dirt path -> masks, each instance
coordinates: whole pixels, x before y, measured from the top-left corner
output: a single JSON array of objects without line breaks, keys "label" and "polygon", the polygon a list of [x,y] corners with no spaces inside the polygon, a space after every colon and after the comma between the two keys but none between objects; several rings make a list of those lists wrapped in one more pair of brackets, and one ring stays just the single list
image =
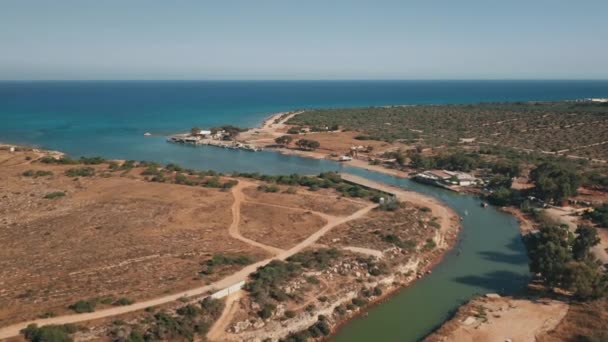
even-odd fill
[{"label": "dirt path", "polygon": [[246,200],[242,190],[246,187],[254,185],[251,183],[241,181],[237,185],[232,188],[232,193],[234,197],[234,201],[231,209],[233,219],[231,224],[229,228],[229,234],[231,237],[246,243],[253,246],[263,249],[272,254],[277,255],[285,251],[275,247],[269,246],[247,238],[241,235],[239,230],[239,226],[241,218],[240,213],[241,204]]},{"label": "dirt path", "polygon": [[207,337],[208,341],[225,341],[225,337],[224,339],[226,329],[231,322],[234,315],[239,307],[239,301],[244,295],[243,289],[234,293],[229,295],[226,299],[225,307],[221,315],[208,332]]},{"label": "dirt path", "polygon": [[[246,280],[250,274],[273,260],[284,260],[293,255],[298,253],[313,244],[325,234],[333,228],[344,223],[361,218],[374,208],[376,204],[371,204],[346,217],[332,217],[328,218],[328,222],[320,229],[290,249],[282,252],[274,257],[263,260],[247,266],[231,275],[211,284],[185,291],[157,298],[135,303],[131,305],[109,308],[90,313],[65,315],[51,318],[39,319],[15,324],[0,328],[0,340],[19,335],[19,331],[28,325],[34,323],[40,326],[52,324],[64,324],[75,323],[116,316],[176,301],[183,298],[202,296]],[[239,204],[242,200],[237,191],[237,195],[240,199]],[[239,221],[233,219],[233,223]],[[240,217],[240,210],[237,211]]]}]

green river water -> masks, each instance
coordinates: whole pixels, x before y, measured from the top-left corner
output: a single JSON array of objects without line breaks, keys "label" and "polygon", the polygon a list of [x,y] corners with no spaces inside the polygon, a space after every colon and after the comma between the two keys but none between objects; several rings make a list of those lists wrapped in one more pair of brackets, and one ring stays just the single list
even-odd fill
[{"label": "green river water", "polygon": [[350,168],[346,171],[368,178],[427,194],[439,199],[455,210],[463,218],[459,241],[438,266],[433,269],[431,273],[396,294],[387,301],[372,308],[367,316],[355,319],[344,326],[332,340],[340,342],[373,341],[418,341],[442,324],[459,306],[477,294],[492,293],[515,294],[524,288],[529,276],[525,251],[520,236],[516,219],[512,216],[501,212],[492,207],[484,208],[480,207],[480,200],[473,196],[459,194],[397,178]]}]

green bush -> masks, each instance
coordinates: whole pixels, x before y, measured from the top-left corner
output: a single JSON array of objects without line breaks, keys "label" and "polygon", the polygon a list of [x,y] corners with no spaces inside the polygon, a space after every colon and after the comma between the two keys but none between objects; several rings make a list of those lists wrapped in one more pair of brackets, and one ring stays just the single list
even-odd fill
[{"label": "green bush", "polygon": [[51,171],[39,170],[36,171],[32,170],[28,170],[22,173],[22,175],[26,177],[35,177],[33,178],[40,177],[49,176],[53,175],[53,172]]},{"label": "green bush", "polygon": [[57,191],[55,192],[48,193],[43,197],[46,199],[53,199],[61,197],[63,197],[66,195],[65,192]]},{"label": "green bush", "polygon": [[126,306],[135,303],[135,301],[131,299],[123,297],[121,297],[121,298],[113,302],[112,305],[117,306]]},{"label": "green bush", "polygon": [[76,332],[77,328],[72,325],[50,325],[39,327],[35,324],[29,324],[25,329],[21,330],[21,334],[23,334],[26,339],[31,342],[70,342],[73,340],[69,335]]},{"label": "green bush", "polygon": [[96,170],[90,167],[83,167],[81,168],[72,168],[65,171],[66,176],[71,177],[90,177],[94,175]]},{"label": "green bush", "polygon": [[83,313],[94,312],[95,310],[96,305],[95,301],[89,301],[81,300],[69,306],[68,308],[76,312],[77,313]]}]

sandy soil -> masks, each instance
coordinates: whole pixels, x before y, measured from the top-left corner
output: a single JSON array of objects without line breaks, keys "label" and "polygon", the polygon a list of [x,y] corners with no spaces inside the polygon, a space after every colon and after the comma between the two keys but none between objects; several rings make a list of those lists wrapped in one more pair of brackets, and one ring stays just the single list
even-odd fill
[{"label": "sandy soil", "polygon": [[501,298],[492,299],[488,298],[481,298],[472,301],[460,308],[455,318],[445,324],[436,332],[427,338],[427,342],[444,341],[475,342],[498,341],[505,341],[509,339],[516,342],[535,341],[539,335],[551,330],[562,320],[568,311],[568,305],[562,302],[549,300],[543,301],[534,301],[523,299]]}]

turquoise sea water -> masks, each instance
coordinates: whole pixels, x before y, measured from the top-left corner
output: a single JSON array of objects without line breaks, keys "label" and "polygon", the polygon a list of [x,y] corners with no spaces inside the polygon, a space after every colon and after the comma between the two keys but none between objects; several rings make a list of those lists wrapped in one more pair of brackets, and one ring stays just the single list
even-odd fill
[{"label": "turquoise sea water", "polygon": [[431,274],[401,292],[386,303],[372,309],[368,317],[347,325],[336,337],[336,341],[413,341],[421,338],[444,321],[455,308],[475,294],[491,292],[514,293],[522,289],[527,279],[527,262],[515,219],[492,208],[481,209],[477,198],[452,193],[394,177],[341,165],[333,162],[308,159],[268,152],[251,152],[227,150],[210,147],[191,147],[166,143],[164,137],[143,137],[145,131],[162,135],[187,130],[193,126],[207,127],[224,124],[255,126],[273,112],[303,108],[361,106],[395,104],[452,103],[541,100],[560,100],[593,97],[608,97],[608,81],[404,81],[308,82],[0,82],[0,142],[28,144],[65,151],[73,156],[81,155],[177,163],[187,167],[225,171],[256,171],[269,174],[302,173],[311,174],[326,170],[342,170],[372,179],[429,194],[443,201],[464,217],[459,244]]},{"label": "turquoise sea water", "polygon": [[[224,124],[252,127],[257,125],[266,117],[275,112],[302,108],[339,107],[400,104],[448,103],[468,103],[498,101],[555,100],[608,96],[608,82],[603,81],[268,81],[130,82],[0,82],[0,142],[31,144],[64,151],[72,155],[98,155],[117,158],[178,162],[193,167],[218,169],[223,171],[242,170],[255,170],[269,173],[308,172],[309,168],[296,161],[300,158],[261,153],[254,156],[249,153],[236,154],[232,151],[223,151],[210,147],[191,149],[165,143],[162,137],[147,138],[143,136],[144,131],[162,135],[189,130],[192,126],[209,127]],[[326,163],[307,161],[311,171]]]}]

